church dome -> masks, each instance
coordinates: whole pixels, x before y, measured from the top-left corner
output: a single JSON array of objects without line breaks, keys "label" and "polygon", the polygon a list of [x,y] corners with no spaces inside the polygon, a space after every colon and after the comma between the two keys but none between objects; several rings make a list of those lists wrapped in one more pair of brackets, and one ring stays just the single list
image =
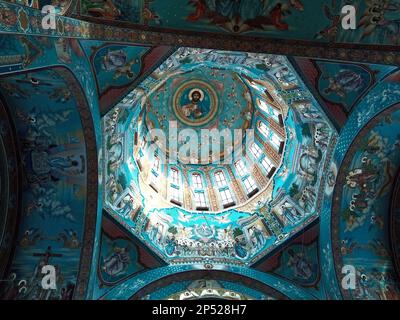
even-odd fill
[{"label": "church dome", "polygon": [[[400,300],[400,38],[399,1],[359,1],[353,6],[348,1],[274,0],[184,0],[180,1],[150,0],[0,0],[0,300]],[[152,315],[185,315],[194,310],[169,306],[153,302]],[[246,302],[221,311],[231,314],[246,306]]]},{"label": "church dome", "polygon": [[[316,218],[317,187],[322,175],[322,167],[333,132],[310,93],[306,91],[290,64],[284,57],[267,55],[184,48],[180,48],[126,97],[104,119],[104,129],[107,143],[106,176],[106,209],[124,220],[162,258],[172,262],[195,261],[202,257],[211,263],[246,264],[257,260],[267,252]],[[282,193],[285,187],[290,193]]]},{"label": "church dome", "polygon": [[[141,178],[145,181],[168,202],[189,210],[218,212],[230,207],[242,205],[265,188],[280,165],[285,136],[282,108],[278,102],[267,102],[268,98],[264,92],[257,92],[246,72],[235,66],[221,68],[208,61],[197,61],[190,64],[184,64],[162,76],[163,80],[148,88],[149,92],[141,101],[143,110],[137,131],[139,146],[134,153],[136,161],[139,165]],[[221,194],[213,192],[212,185],[221,185]],[[146,171],[145,166],[150,163],[154,164]],[[264,142],[266,134],[269,142]],[[158,69],[153,76],[157,78]],[[263,156],[263,161],[256,163]]]}]

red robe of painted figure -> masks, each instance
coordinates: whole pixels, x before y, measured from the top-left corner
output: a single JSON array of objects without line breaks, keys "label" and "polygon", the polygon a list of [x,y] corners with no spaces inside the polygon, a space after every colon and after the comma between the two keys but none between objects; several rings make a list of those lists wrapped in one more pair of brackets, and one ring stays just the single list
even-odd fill
[{"label": "red robe of painted figure", "polygon": [[199,0],[196,1],[192,0],[188,2],[194,5],[195,5],[196,9],[194,13],[190,14],[187,18],[187,20],[192,21],[192,22],[197,21],[202,18],[205,14],[206,10],[206,6],[203,1]]},{"label": "red robe of painted figure", "polygon": [[282,9],[282,4],[278,3],[271,11],[270,13],[271,23],[273,25],[278,29],[281,30],[288,30],[288,24],[287,24],[282,21],[284,14],[283,7]]},{"label": "red robe of painted figure", "polygon": [[[278,3],[270,12],[267,16],[259,16],[255,18],[250,20],[244,21],[244,23],[254,28],[262,28],[263,25],[271,25],[275,26],[279,30],[288,30],[288,25],[282,21],[286,11],[281,3]],[[203,0],[191,0],[190,3],[195,6],[195,12],[191,14],[187,17],[187,20],[193,22],[197,21],[202,18],[207,14],[207,7]],[[218,17],[215,17],[215,13],[212,19],[214,23],[219,22],[226,22],[227,18],[225,17],[218,19]],[[210,18],[213,14],[210,12]]]}]

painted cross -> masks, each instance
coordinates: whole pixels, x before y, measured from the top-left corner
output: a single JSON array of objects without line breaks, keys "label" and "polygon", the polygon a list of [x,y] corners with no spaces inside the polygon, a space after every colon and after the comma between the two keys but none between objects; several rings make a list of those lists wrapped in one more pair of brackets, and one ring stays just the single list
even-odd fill
[{"label": "painted cross", "polygon": [[57,253],[53,253],[51,250],[51,246],[48,246],[47,250],[43,253],[33,253],[33,256],[38,257],[44,257],[44,259],[43,261],[46,266],[51,258],[56,257],[61,257],[64,255]]}]

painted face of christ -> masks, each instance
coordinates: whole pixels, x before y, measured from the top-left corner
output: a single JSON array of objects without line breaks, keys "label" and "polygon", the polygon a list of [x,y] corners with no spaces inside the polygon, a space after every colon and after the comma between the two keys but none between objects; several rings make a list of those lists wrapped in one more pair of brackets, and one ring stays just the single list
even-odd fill
[{"label": "painted face of christ", "polygon": [[201,95],[199,91],[194,91],[191,96],[191,99],[193,103],[198,103],[200,101]]}]

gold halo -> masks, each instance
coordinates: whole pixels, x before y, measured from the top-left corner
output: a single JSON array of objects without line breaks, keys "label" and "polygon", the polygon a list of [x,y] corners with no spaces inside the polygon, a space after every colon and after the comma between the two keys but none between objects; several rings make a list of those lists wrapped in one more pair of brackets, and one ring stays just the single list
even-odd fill
[{"label": "gold halo", "polygon": [[190,101],[191,99],[191,97],[194,92],[196,92],[196,91],[200,93],[200,101],[203,101],[204,97],[204,91],[201,89],[196,88],[194,89],[193,89],[189,92],[188,97]]}]

